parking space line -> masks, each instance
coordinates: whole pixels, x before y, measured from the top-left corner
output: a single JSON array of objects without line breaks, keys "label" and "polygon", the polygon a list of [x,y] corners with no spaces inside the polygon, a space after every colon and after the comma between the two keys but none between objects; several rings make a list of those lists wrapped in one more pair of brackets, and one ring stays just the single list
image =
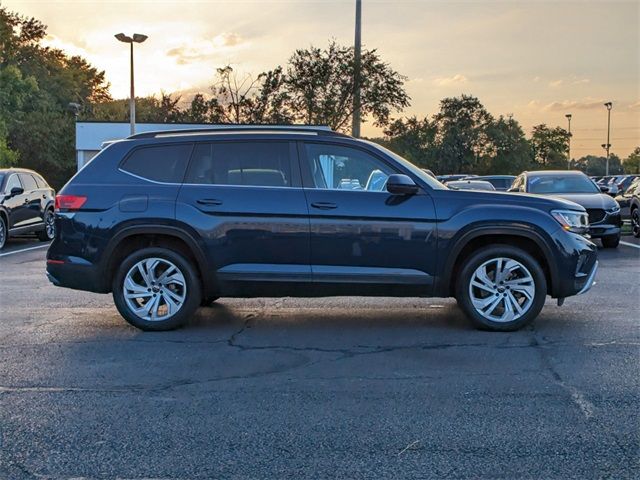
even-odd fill
[{"label": "parking space line", "polygon": [[26,248],[9,252],[4,253],[0,253],[0,257],[8,256],[11,255],[28,251],[43,248],[45,248],[49,246],[49,244],[44,244],[46,245],[41,245],[33,247]]},{"label": "parking space line", "polygon": [[631,243],[623,241],[618,242],[623,245],[635,248],[640,249],[640,245],[638,245]]}]

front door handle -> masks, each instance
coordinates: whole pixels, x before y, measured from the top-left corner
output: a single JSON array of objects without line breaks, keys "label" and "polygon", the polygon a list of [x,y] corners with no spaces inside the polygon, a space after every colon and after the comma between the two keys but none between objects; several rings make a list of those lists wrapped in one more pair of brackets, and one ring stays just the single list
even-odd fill
[{"label": "front door handle", "polygon": [[198,198],[197,203],[201,205],[218,206],[223,204],[223,201],[216,199],[199,199]]},{"label": "front door handle", "polygon": [[311,203],[311,206],[318,209],[325,210],[329,210],[337,208],[338,206],[337,204],[330,202],[313,202],[315,203]]}]

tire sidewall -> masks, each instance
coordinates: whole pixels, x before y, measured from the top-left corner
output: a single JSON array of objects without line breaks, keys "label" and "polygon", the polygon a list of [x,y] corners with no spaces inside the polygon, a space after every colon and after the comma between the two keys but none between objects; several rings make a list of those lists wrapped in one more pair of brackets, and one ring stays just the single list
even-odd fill
[{"label": "tire sidewall", "polygon": [[[57,230],[57,226],[55,222],[55,215],[53,210],[49,209],[45,212],[44,220],[45,226],[44,230],[40,231],[37,236],[42,241],[51,241],[55,238]],[[47,232],[47,221],[49,217],[53,217],[53,234],[51,237]]]},{"label": "tire sidewall", "polygon": [[0,218],[0,229],[3,233],[3,234],[0,238],[0,250],[4,248],[5,245],[8,238],[8,229],[5,221],[3,217],[1,215]]},{"label": "tire sidewall", "polygon": [[634,209],[631,215],[632,219],[632,226],[633,234],[636,238],[640,238],[640,208],[634,208]]},{"label": "tire sidewall", "polygon": [[[460,271],[456,287],[456,297],[461,308],[477,328],[494,331],[512,331],[520,329],[535,319],[544,305],[547,293],[547,284],[545,275],[539,263],[530,254],[519,248],[506,245],[496,245],[494,246],[486,247],[471,255],[465,260]],[[494,322],[484,317],[475,310],[469,294],[469,284],[473,274],[478,267],[490,259],[499,257],[510,258],[519,262],[526,267],[534,280],[535,288],[534,300],[528,311],[521,317],[511,322]]]},{"label": "tire sidewall", "polygon": [[615,235],[603,237],[602,236],[601,241],[602,243],[604,248],[617,248],[619,244],[620,240],[620,235],[618,234],[619,235]]},{"label": "tire sidewall", "polygon": [[[128,323],[140,329],[147,331],[161,331],[175,329],[187,323],[199,306],[201,301],[201,289],[200,280],[192,263],[182,255],[162,247],[148,247],[130,254],[121,264],[114,275],[112,286],[112,291],[114,302],[119,312]],[[127,305],[123,294],[124,278],[132,267],[141,260],[154,257],[161,258],[171,262],[180,270],[185,279],[187,291],[186,300],[178,312],[171,318],[159,321],[149,321],[139,318]]]}]

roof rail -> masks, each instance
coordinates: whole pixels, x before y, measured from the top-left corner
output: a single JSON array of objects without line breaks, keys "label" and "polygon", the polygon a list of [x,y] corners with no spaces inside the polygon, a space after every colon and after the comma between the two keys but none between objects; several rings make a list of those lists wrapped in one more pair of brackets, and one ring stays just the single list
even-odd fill
[{"label": "roof rail", "polygon": [[210,127],[162,130],[144,132],[128,136],[127,139],[135,139],[165,137],[173,136],[202,135],[220,134],[244,132],[245,133],[270,133],[282,131],[284,133],[312,134],[321,135],[342,136],[346,137],[347,135],[332,130],[327,126],[287,125],[257,125],[245,124],[241,125],[235,124],[229,124],[227,125],[213,125]]}]

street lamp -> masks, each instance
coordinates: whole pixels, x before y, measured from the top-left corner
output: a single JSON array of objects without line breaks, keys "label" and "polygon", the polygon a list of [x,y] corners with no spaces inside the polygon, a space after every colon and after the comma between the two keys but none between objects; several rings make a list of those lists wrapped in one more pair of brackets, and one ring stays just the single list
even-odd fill
[{"label": "street lamp", "polygon": [[121,33],[115,35],[115,38],[121,42],[130,44],[130,132],[133,136],[135,132],[135,104],[134,81],[134,70],[133,47],[133,43],[143,43],[148,37],[142,34],[135,34],[131,37]]},{"label": "street lamp", "polygon": [[568,142],[568,170],[570,170],[571,166],[571,124],[572,114],[566,114],[565,117],[567,118],[568,122],[568,135],[569,133]]},{"label": "street lamp", "polygon": [[606,176],[610,175],[609,174],[609,157],[611,144],[610,143],[610,120],[611,116],[612,102],[607,102],[603,104],[607,109],[608,113],[608,117],[607,138],[607,143],[602,146],[606,149]]},{"label": "street lamp", "polygon": [[357,138],[360,137],[361,117],[361,7],[361,0],[356,0],[355,27],[354,52],[354,76],[353,80],[354,84],[353,103],[352,126],[352,136]]}]

